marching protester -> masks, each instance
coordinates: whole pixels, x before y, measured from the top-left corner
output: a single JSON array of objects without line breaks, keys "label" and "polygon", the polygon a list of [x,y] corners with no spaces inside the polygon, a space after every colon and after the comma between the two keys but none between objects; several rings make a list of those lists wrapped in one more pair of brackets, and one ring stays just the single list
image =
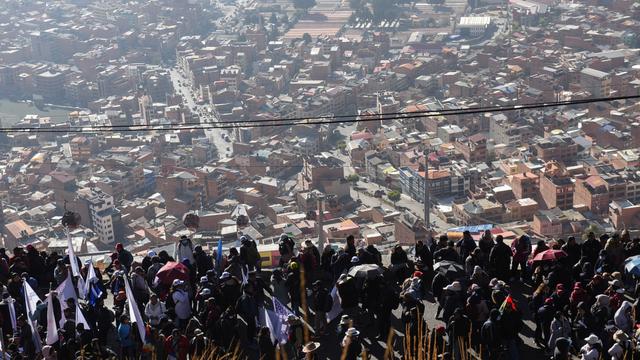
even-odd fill
[{"label": "marching protester", "polygon": [[[174,258],[164,251],[149,251],[136,258],[118,242],[108,264],[99,265],[90,260],[82,265],[71,249],[65,258],[39,253],[32,247],[14,249],[7,262],[14,265],[4,281],[0,313],[3,349],[14,358],[151,359],[195,359],[229,352],[239,359],[323,359],[330,358],[357,359],[367,355],[374,340],[387,345],[404,356],[464,360],[473,352],[481,359],[520,358],[524,350],[520,335],[525,318],[535,321],[535,341],[547,358],[565,359],[575,355],[585,359],[636,359],[638,306],[636,286],[640,270],[638,239],[613,234],[602,244],[590,233],[582,244],[573,237],[565,242],[535,240],[523,235],[509,243],[501,236],[485,232],[476,236],[466,231],[457,242],[445,236],[418,242],[413,250],[394,246],[387,260],[374,245],[362,246],[351,236],[336,248],[320,249],[311,240],[296,240],[284,234],[278,238],[279,260],[273,269],[263,266],[256,242],[243,234],[239,247],[209,249],[184,236],[174,246]],[[437,306],[437,321],[424,314]],[[391,340],[398,335],[404,335],[401,345]],[[35,267],[22,267],[27,260]]]}]

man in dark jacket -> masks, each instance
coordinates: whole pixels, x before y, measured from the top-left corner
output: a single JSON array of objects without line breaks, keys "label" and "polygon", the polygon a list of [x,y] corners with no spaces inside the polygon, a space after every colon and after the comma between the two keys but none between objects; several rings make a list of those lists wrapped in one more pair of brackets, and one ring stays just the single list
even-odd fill
[{"label": "man in dark jacket", "polygon": [[455,245],[453,241],[447,241],[447,247],[441,249],[437,251],[432,255],[437,262],[441,261],[445,261],[460,262],[459,256],[454,247]]},{"label": "man in dark jacket", "polygon": [[313,284],[312,307],[315,313],[314,323],[314,327],[317,336],[321,336],[324,332],[326,327],[326,313],[330,311],[333,305],[333,301],[329,291],[325,288],[320,280],[316,280]]},{"label": "man in dark jacket", "polygon": [[489,319],[482,325],[481,332],[481,340],[483,344],[481,358],[484,359],[493,360],[498,359],[498,355],[500,354],[502,342],[501,334],[501,330],[499,326],[498,319],[500,314],[498,309],[493,308],[489,315]]},{"label": "man in dark jacket", "polygon": [[489,258],[489,265],[491,273],[496,277],[502,280],[508,280],[509,276],[509,268],[511,260],[512,254],[511,248],[503,242],[503,238],[500,234],[495,239],[496,243],[491,252]]},{"label": "man in dark jacket", "polygon": [[133,256],[128,250],[124,249],[123,244],[119,242],[116,246],[116,251],[118,255],[118,259],[123,267],[125,267],[127,274],[130,270],[133,262]]},{"label": "man in dark jacket", "polygon": [[213,269],[213,262],[211,256],[204,252],[201,245],[196,245],[194,249],[194,257],[196,262],[197,276],[199,278],[205,276],[208,270]]},{"label": "man in dark jacket", "polygon": [[338,293],[344,313],[349,315],[353,314],[355,309],[358,305],[358,292],[356,288],[355,280],[347,275],[342,275],[340,279],[336,285]]},{"label": "man in dark jacket", "polygon": [[581,251],[583,256],[587,257],[587,261],[591,263],[591,264],[595,264],[598,258],[599,254],[602,249],[602,245],[596,238],[594,232],[589,232],[587,239],[582,245]]}]

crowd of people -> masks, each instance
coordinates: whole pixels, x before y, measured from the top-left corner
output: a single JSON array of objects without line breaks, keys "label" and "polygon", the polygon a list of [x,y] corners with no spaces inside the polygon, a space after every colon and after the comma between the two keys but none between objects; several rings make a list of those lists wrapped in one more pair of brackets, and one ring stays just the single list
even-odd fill
[{"label": "crowd of people", "polygon": [[[183,236],[171,251],[150,252],[138,260],[119,243],[102,272],[90,261],[82,264],[75,255],[39,252],[32,246],[13,249],[11,256],[0,248],[0,282],[3,286],[0,316],[3,354],[12,359],[33,358],[56,359],[213,359],[215,354],[231,354],[236,358],[260,359],[337,358],[352,360],[365,357],[372,343],[382,343],[407,357],[467,360],[472,352],[481,359],[519,359],[525,346],[520,336],[527,319],[535,322],[534,340],[549,359],[564,360],[576,355],[585,360],[613,359],[619,360],[635,358],[640,288],[626,263],[640,252],[640,238],[631,239],[628,232],[597,237],[592,232],[580,243],[574,238],[535,242],[524,234],[507,245],[502,237],[486,232],[476,241],[468,231],[454,241],[445,235],[418,243],[408,251],[395,245],[387,262],[375,246],[362,246],[351,236],[338,246],[319,248],[310,240],[298,242],[284,234],[279,239],[280,264],[272,269],[261,269],[262,259],[254,241],[242,235],[238,247],[206,249]],[[424,314],[437,305],[435,316],[442,325],[429,327]]]}]

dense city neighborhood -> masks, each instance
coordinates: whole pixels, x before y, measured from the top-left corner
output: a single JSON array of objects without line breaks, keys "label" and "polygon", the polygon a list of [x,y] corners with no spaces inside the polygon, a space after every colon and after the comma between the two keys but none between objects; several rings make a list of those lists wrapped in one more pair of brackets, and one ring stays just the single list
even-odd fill
[{"label": "dense city neighborhood", "polygon": [[[495,0],[407,2],[391,0],[152,0],[148,1],[76,0],[38,1],[0,0],[0,99],[0,190],[0,231],[7,254],[23,248],[89,263],[110,274],[100,281],[111,282],[116,244],[140,264],[162,251],[173,253],[185,238],[209,255],[218,279],[231,253],[252,242],[260,259],[242,263],[248,271],[291,269],[282,247],[283,236],[293,242],[292,253],[316,246],[318,265],[326,247],[337,253],[349,239],[354,249],[376,249],[380,266],[392,266],[397,250],[417,258],[423,243],[435,252],[453,240],[462,267],[468,254],[465,241],[480,244],[488,236],[514,248],[513,265],[522,239],[574,256],[562,246],[570,237],[578,243],[624,233],[629,239],[640,237],[640,2],[628,0]],[[530,248],[518,293],[536,290],[523,275],[535,262]],[[34,110],[21,116],[7,109],[12,103]],[[608,273],[620,272],[625,265],[617,257]],[[340,350],[323,354],[328,358],[340,358]],[[330,292],[338,276],[323,284]],[[72,273],[75,283],[89,276]],[[453,350],[453,360],[469,359]],[[236,279],[246,286],[244,269]],[[432,273],[423,282],[431,287]],[[444,286],[460,286],[457,280]]]}]

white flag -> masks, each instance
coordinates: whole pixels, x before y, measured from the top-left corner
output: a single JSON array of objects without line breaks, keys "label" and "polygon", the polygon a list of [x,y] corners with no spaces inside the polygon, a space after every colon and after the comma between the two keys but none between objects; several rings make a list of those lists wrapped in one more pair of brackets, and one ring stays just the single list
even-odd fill
[{"label": "white flag", "polygon": [[92,263],[92,258],[88,263],[88,269],[87,278],[84,285],[84,291],[85,299],[89,293],[90,289],[90,286],[95,283],[98,283],[100,279],[98,278]]},{"label": "white flag", "polygon": [[248,270],[246,271],[245,272],[246,268],[244,265],[241,269],[242,279],[242,285],[246,285],[248,282]]},{"label": "white flag", "polygon": [[81,309],[77,303],[76,304],[76,312],[75,321],[76,325],[79,324],[83,324],[85,330],[90,330],[90,327],[81,310]]},{"label": "white flag", "polygon": [[337,288],[338,287],[334,286],[331,292],[331,296],[333,300],[332,308],[331,309],[326,315],[327,321],[330,322],[334,319],[340,314],[342,310],[339,297],[337,292]]},{"label": "white flag", "polygon": [[11,297],[10,296],[6,299],[7,305],[8,303],[8,308],[11,320],[11,321],[13,332],[15,335],[17,332],[17,321],[15,309],[15,300]]},{"label": "white flag", "polygon": [[39,301],[42,301],[39,297],[31,287],[27,281],[23,281],[23,292],[24,290],[26,312],[28,316],[28,321],[31,328],[32,334],[36,348],[36,352],[40,352],[42,348],[42,341],[39,334],[37,330],[37,321],[33,319],[34,312]]},{"label": "white flag", "polygon": [[263,308],[264,317],[266,326],[269,328],[272,343],[279,339],[276,338],[277,328],[274,323],[277,323],[277,318],[274,312],[265,308]]},{"label": "white flag", "polygon": [[54,312],[52,296],[53,296],[51,292],[47,296],[47,328],[46,341],[47,345],[51,345],[55,343],[59,340],[58,333],[58,325],[56,324]]},{"label": "white flag", "polygon": [[78,295],[81,299],[85,299],[85,289],[86,287],[85,282],[82,276],[83,275],[79,275],[77,279],[77,285]]},{"label": "white flag", "polygon": [[139,308],[135,299],[129,283],[129,279],[125,276],[125,290],[131,321],[136,323],[139,333],[143,343],[145,343],[146,339],[146,331],[144,322],[140,313]]},{"label": "white flag", "polygon": [[66,309],[67,307],[66,301],[72,297],[77,303],[77,298],[72,279],[70,273],[63,282],[59,284],[55,291],[57,292],[60,302],[62,310]]},{"label": "white flag", "polygon": [[278,301],[275,296],[272,298],[275,317],[275,323],[271,325],[273,325],[275,331],[272,331],[280,344],[285,344],[288,339],[288,332],[289,328],[288,317],[293,314],[291,311]]},{"label": "white flag", "polygon": [[71,267],[73,276],[76,277],[76,276],[80,276],[80,273],[72,242],[71,237],[69,231],[67,231],[68,248],[67,250]]}]

